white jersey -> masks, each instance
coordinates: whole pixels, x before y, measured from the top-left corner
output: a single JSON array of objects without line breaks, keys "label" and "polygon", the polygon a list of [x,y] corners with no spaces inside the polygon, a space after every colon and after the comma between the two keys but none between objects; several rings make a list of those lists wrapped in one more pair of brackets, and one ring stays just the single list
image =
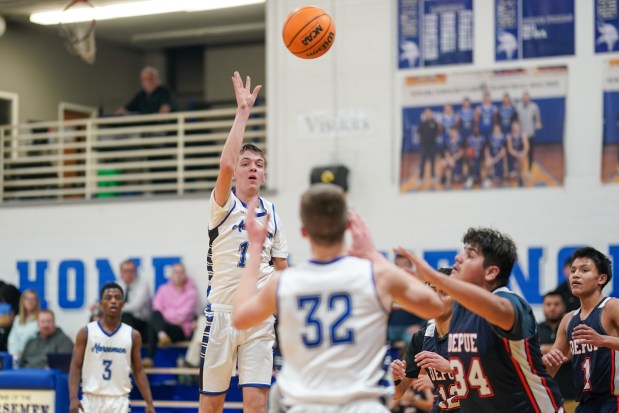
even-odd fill
[{"label": "white jersey", "polygon": [[132,387],[130,378],[131,368],[131,352],[133,343],[132,336],[132,328],[122,322],[116,331],[110,334],[104,331],[99,322],[90,322],[87,326],[87,340],[82,369],[82,393],[100,396],[123,396],[129,394]]},{"label": "white jersey", "polygon": [[384,362],[388,347],[386,341],[388,313],[381,303],[374,284],[373,269],[370,261],[346,256],[327,262],[310,261],[299,266],[287,269],[281,273],[277,293],[279,342],[284,362],[278,380],[286,405],[319,404],[333,404],[340,405],[363,399],[375,399],[388,393],[390,389],[386,387]]},{"label": "white jersey", "polygon": [[[245,228],[245,223],[247,211],[246,205],[232,192],[222,208],[215,202],[213,192],[210,201],[209,232],[209,248],[207,260],[209,279],[209,285],[207,293],[208,304],[215,304],[232,305],[234,294],[237,288],[248,259],[248,240]],[[261,255],[258,286],[262,287],[274,272],[274,268],[271,263],[272,258],[287,258],[287,243],[281,227],[280,221],[273,204],[259,197],[257,216],[259,221],[264,224],[264,218],[268,212],[270,216],[268,227],[269,232]]]}]

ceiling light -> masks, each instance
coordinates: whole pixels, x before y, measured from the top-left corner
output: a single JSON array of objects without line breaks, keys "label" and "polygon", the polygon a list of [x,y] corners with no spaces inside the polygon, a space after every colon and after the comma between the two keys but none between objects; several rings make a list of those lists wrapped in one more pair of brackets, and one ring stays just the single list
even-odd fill
[{"label": "ceiling light", "polygon": [[85,22],[93,20],[103,20],[178,12],[188,12],[205,11],[263,3],[267,0],[149,0],[142,0],[91,7],[70,9],[65,12],[63,8],[33,13],[30,17],[30,22],[45,25],[53,25],[61,23],[70,23]]}]

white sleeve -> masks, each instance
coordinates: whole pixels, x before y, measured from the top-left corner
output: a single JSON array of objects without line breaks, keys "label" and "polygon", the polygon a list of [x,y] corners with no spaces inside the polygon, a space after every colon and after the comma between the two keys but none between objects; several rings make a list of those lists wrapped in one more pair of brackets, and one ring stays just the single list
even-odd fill
[{"label": "white sleeve", "polygon": [[276,231],[275,231],[273,243],[271,251],[271,257],[276,258],[288,258],[288,253],[287,242],[281,223],[279,216],[275,213],[273,217],[274,220]]},{"label": "white sleeve", "polygon": [[231,192],[223,207],[219,206],[214,198],[214,189],[211,193],[210,200],[209,228],[210,230],[216,227],[221,224],[232,209],[235,205],[235,198]]}]

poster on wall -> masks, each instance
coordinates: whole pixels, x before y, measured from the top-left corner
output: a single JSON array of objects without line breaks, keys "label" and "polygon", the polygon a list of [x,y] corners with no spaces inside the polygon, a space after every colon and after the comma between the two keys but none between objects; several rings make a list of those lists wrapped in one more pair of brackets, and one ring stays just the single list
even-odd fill
[{"label": "poster on wall", "polygon": [[602,165],[602,183],[610,183],[619,184],[619,59],[613,59],[608,62],[604,79],[603,106],[603,142]]},{"label": "poster on wall", "polygon": [[594,45],[596,53],[601,53],[614,52],[619,50],[619,0],[594,0],[595,15],[595,19],[594,23],[595,31],[594,35],[595,45]]},{"label": "poster on wall", "polygon": [[400,192],[446,190],[482,190],[511,187],[555,187],[564,185],[564,154],[563,147],[567,70],[565,66],[490,71],[405,77],[402,92],[402,134]]},{"label": "poster on wall", "polygon": [[398,67],[401,69],[445,65],[472,63],[473,59],[473,0],[398,0]]},{"label": "poster on wall", "polygon": [[495,60],[500,61],[557,56],[574,55],[575,51],[574,8],[574,0],[495,0]]}]

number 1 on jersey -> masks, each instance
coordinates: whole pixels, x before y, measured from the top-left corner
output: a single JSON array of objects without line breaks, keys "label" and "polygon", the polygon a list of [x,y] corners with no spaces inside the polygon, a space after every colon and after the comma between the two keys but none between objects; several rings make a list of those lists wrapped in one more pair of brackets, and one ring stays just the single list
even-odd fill
[{"label": "number 1 on jersey", "polygon": [[249,243],[247,240],[239,245],[240,258],[237,264],[238,267],[244,268],[246,264],[246,256],[249,244]]},{"label": "number 1 on jersey", "polygon": [[584,375],[585,381],[582,392],[586,392],[591,391],[591,384],[590,380],[591,374],[591,362],[590,357],[586,357],[581,366]]}]

